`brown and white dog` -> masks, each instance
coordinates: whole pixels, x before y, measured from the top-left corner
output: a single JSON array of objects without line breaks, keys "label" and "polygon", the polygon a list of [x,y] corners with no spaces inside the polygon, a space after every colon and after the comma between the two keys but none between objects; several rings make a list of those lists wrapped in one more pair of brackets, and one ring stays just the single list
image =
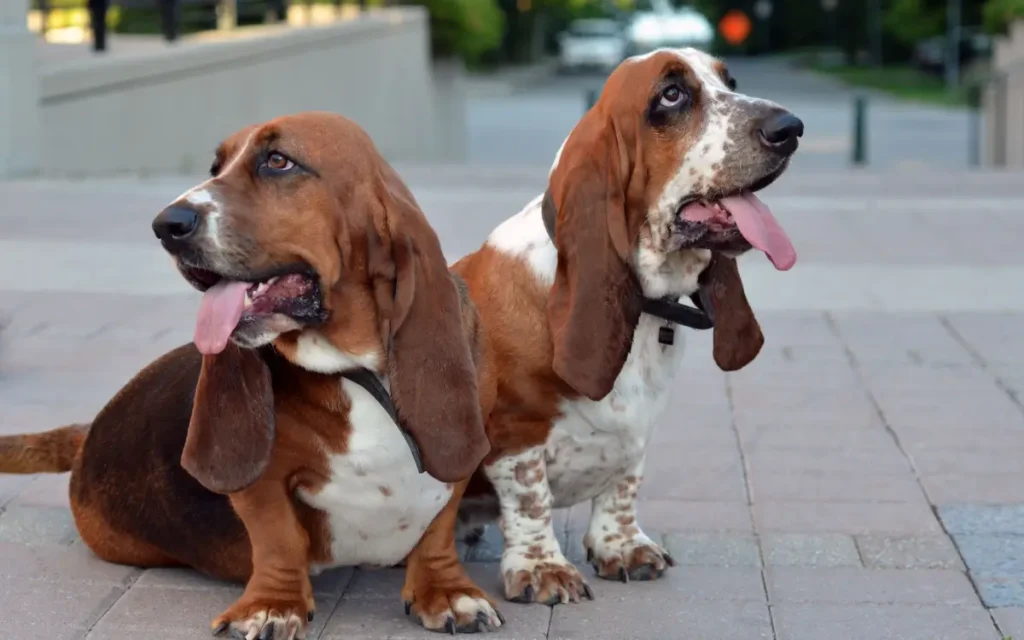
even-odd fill
[{"label": "brown and white dog", "polygon": [[[315,606],[309,573],[340,565],[392,565],[407,561],[406,581],[401,594],[408,610],[428,628],[453,633],[500,627],[501,615],[464,572],[455,549],[456,509],[469,478],[488,450],[480,409],[477,376],[477,315],[463,284],[449,273],[437,238],[409,191],[362,130],[340,116],[309,112],[250,127],[228,138],[217,152],[210,179],[185,193],[156,217],[152,227],[186,279],[204,292],[194,342],[163,356],[132,379],[91,423],[38,434],[0,438],[0,473],[72,472],[70,502],[81,538],[101,559],[141,567],[188,566],[214,576],[248,583],[242,597],[213,621],[213,630],[251,639],[303,637]],[[417,472],[419,457],[428,473]]]},{"label": "brown and white dog", "polygon": [[700,297],[714,318],[714,360],[725,370],[738,369],[754,359],[764,340],[744,293],[734,258],[753,247],[764,251],[779,270],[790,269],[796,258],[792,245],[767,208],[753,194],[783,174],[803,132],[802,122],[775,103],[739,94],[724,64],[699,50],[661,50],[625,61],[609,77],[599,100],[571,132],[554,162],[548,190],[496,229],[481,249],[452,266],[465,280],[480,314],[483,348],[480,384],[491,451],[467,492],[460,511],[464,524],[499,514],[505,545],[501,565],[505,594],[511,601],[567,602],[590,596],[589,586],[560,549],[552,525],[552,510],[590,500],[593,508],[584,544],[600,577],[626,580],[656,578],[673,562],[664,549],[643,532],[636,519],[636,500],[644,469],[645,447],[671,393],[683,354],[682,335],[666,317],[684,313],[677,301],[686,296]]}]

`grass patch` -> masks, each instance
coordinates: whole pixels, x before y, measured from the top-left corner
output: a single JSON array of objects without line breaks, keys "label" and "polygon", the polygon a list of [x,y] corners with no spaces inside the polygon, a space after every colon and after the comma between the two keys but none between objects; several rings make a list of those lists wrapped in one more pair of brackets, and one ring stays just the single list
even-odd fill
[{"label": "grass patch", "polygon": [[865,67],[853,66],[834,66],[814,63],[811,68],[818,72],[833,76],[849,85],[879,90],[898,98],[928,104],[950,106],[968,106],[968,93],[964,88],[951,92],[946,89],[944,81],[941,77],[930,75],[908,66]]}]

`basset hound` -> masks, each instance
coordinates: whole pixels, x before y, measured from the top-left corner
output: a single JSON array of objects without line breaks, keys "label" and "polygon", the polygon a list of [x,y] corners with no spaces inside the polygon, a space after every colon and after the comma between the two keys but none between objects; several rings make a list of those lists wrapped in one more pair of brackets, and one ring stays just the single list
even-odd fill
[{"label": "basset hound", "polygon": [[[753,360],[764,339],[745,296],[735,258],[752,248],[762,250],[780,271],[792,267],[797,256],[791,243],[766,206],[754,194],[783,174],[803,132],[802,121],[775,103],[740,94],[724,63],[696,49],[662,50],[624,61],[609,77],[599,99],[573,129],[555,159],[547,190],[494,230],[482,248],[457,262],[452,270],[463,277],[480,314],[483,351],[480,382],[491,449],[460,506],[460,523],[470,527],[499,515],[505,545],[501,565],[505,596],[515,602],[565,603],[592,595],[583,577],[563,553],[552,526],[552,510],[591,500],[593,510],[583,544],[599,577],[626,581],[658,578],[674,561],[637,523],[636,501],[644,470],[646,446],[676,384],[686,327],[713,328],[713,358],[723,370],[737,370]],[[695,305],[679,302],[692,296]]]},{"label": "basset hound", "polygon": [[489,449],[479,404],[477,314],[463,283],[449,272],[439,241],[407,188],[360,128],[338,115],[305,112],[247,128],[228,138],[217,151],[210,178],[182,195],[154,218],[153,230],[185,279],[203,293],[193,343],[165,354],[132,379],[91,422],[39,434],[0,438],[0,473],[71,472],[70,502],[81,539],[103,560],[142,567],[187,566],[218,577],[247,583],[242,598],[213,620],[212,630],[250,639],[302,639],[315,610],[310,574],[339,565],[407,565],[402,595],[407,611],[429,629],[455,633],[497,628],[504,621],[487,597],[465,574],[455,547],[457,507],[468,480]]}]

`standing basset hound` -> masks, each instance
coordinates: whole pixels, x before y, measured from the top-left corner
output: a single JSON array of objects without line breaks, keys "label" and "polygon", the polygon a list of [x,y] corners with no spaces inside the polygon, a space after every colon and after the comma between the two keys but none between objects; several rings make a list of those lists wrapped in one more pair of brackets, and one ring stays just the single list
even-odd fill
[{"label": "standing basset hound", "polygon": [[[645,449],[674,385],[683,353],[683,332],[675,324],[714,329],[714,359],[723,370],[737,370],[753,360],[764,339],[745,297],[735,258],[752,247],[763,251],[780,271],[791,268],[796,257],[792,244],[764,204],[753,194],[783,174],[803,132],[802,122],[777,104],[738,93],[724,64],[699,50],[660,50],[624,61],[609,77],[599,101],[573,129],[556,158],[547,191],[497,228],[481,249],[456,263],[452,270],[463,277],[480,314],[483,349],[480,380],[491,450],[463,499],[459,517],[465,525],[498,515],[505,543],[501,565],[505,594],[511,601],[553,604],[591,597],[590,589],[560,548],[552,524],[552,510],[591,500],[593,509],[584,545],[599,577],[625,580],[658,578],[673,561],[636,523],[636,500],[644,469]],[[693,296],[696,308],[678,301]]]},{"label": "standing basset hound", "polygon": [[184,277],[203,293],[193,342],[160,358],[132,379],[91,423],[38,434],[0,438],[0,473],[71,472],[70,502],[81,538],[99,557],[112,562],[146,567],[188,566],[214,576],[248,583],[241,598],[213,621],[213,630],[253,640],[303,638],[315,604],[309,574],[340,565],[394,565],[406,561],[406,581],[401,594],[407,610],[429,629],[454,633],[496,628],[504,622],[487,597],[465,574],[455,549],[456,510],[468,480],[488,450],[479,401],[477,315],[461,281],[449,273],[438,240],[409,191],[362,130],[341,116],[306,112],[237,132],[220,146],[208,180],[185,193],[157,216],[152,228]]}]

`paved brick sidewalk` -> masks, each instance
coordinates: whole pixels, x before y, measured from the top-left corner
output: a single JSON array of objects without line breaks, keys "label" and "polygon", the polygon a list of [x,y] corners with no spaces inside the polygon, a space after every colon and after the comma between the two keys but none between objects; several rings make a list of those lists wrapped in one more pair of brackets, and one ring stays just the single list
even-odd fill
[{"label": "paved brick sidewalk", "polygon": [[[596,603],[554,608],[502,604],[509,623],[494,639],[821,640],[998,640],[1006,635],[1024,640],[1024,346],[1024,302],[1019,275],[1024,272],[1024,188],[1019,176],[956,178],[963,189],[949,189],[949,177],[906,179],[831,176],[774,188],[765,198],[796,241],[802,260],[790,274],[774,274],[754,258],[743,269],[768,342],[757,362],[732,376],[713,368],[707,335],[690,333],[685,376],[651,450],[640,523],[665,542],[681,565],[659,582],[624,585],[593,579]],[[190,181],[0,184],[0,321],[11,320],[0,336],[0,434],[39,429],[89,417],[145,362],[188,339],[198,299],[174,276],[147,229],[152,215]],[[69,517],[65,477],[0,477],[0,619],[13,638],[32,639],[206,638],[208,624],[241,590],[182,571],[143,571],[103,564],[82,547]],[[537,188],[531,172],[468,177],[408,169],[413,186],[453,258],[478,245],[498,220],[514,212]],[[312,637],[334,640],[434,638],[406,621],[399,601],[400,571],[339,571],[317,580],[318,614]],[[480,583],[497,594],[500,541],[494,528],[466,555]],[[564,543],[579,562],[585,506],[559,514]]]}]

